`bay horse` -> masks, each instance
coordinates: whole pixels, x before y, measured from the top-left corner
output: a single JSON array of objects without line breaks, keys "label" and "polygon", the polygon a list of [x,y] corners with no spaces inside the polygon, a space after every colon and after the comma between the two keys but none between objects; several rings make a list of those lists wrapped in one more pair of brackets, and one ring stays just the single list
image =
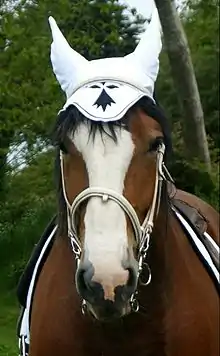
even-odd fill
[{"label": "bay horse", "polygon": [[[53,37],[51,49],[51,59],[54,72],[67,97],[66,103],[59,113],[54,132],[54,141],[57,148],[56,168],[58,187],[58,214],[56,235],[50,252],[39,275],[32,299],[29,356],[110,356],[114,355],[141,356],[219,356],[219,294],[211,275],[204,266],[189,238],[197,231],[201,236],[213,237],[212,247],[218,242],[218,213],[209,205],[195,196],[176,189],[165,165],[171,144],[170,133],[165,117],[153,97],[154,85],[159,69],[159,54],[162,46],[158,15],[155,11],[143,40],[139,42],[134,52],[124,57],[88,61],[70,47],[53,18],[49,19]],[[175,204],[175,199],[192,212],[195,224],[187,225]]]},{"label": "bay horse", "polygon": [[[137,259],[140,245],[135,236],[133,225],[129,212],[125,215],[126,204],[124,199],[130,203],[142,223],[152,204],[157,176],[157,156],[162,144],[169,150],[170,140],[168,127],[160,110],[151,100],[144,98],[129,110],[122,121],[105,124],[91,122],[72,106],[60,113],[55,130],[55,137],[58,147],[57,162],[59,193],[59,208],[58,229],[53,247],[39,278],[34,296],[32,314],[30,356],[104,356],[121,355],[132,356],[136,354],[140,356],[217,356],[219,352],[219,296],[212,280],[194,251],[185,233],[171,208],[171,199],[168,189],[168,181],[163,179],[161,190],[161,197],[150,240],[147,256],[147,263],[151,271],[151,281],[147,286],[137,285],[138,275]],[[89,187],[100,187],[101,196],[95,188],[78,206],[74,217],[80,245],[80,264],[75,262],[72,249],[76,250],[78,245],[72,246],[67,232],[67,199],[70,204]],[[207,231],[217,242],[218,230],[218,213],[209,205],[195,196],[178,190],[174,194],[190,205],[197,208],[207,220]],[[138,287],[139,312],[132,312],[137,305],[129,303],[130,298]],[[86,316],[81,311],[81,299],[85,299],[87,304]],[[104,198],[113,191],[112,199]],[[149,269],[144,272],[147,283]],[[76,285],[73,281],[76,274]],[[121,206],[119,195],[123,202]]]}]

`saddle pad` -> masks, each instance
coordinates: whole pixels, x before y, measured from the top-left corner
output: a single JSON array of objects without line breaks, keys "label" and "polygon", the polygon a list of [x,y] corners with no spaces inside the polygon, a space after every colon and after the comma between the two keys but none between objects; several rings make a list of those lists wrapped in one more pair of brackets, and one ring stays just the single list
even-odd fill
[{"label": "saddle pad", "polygon": [[214,264],[218,271],[220,271],[220,249],[216,242],[212,239],[206,231],[207,231],[208,223],[206,219],[198,209],[179,199],[174,199],[170,200],[172,204],[181,214],[190,225],[192,227],[196,234],[205,246],[207,249],[212,259]]},{"label": "saddle pad", "polygon": [[30,324],[31,312],[32,302],[34,291],[42,266],[42,262],[49,253],[51,249],[51,243],[55,236],[57,228],[57,224],[53,229],[50,234],[45,241],[38,256],[38,258],[34,267],[32,277],[31,275],[30,283],[27,294],[26,302],[22,309],[20,317],[18,323],[17,332],[19,340],[19,352],[20,350],[19,356],[28,356],[30,340]]},{"label": "saddle pad", "polygon": [[[18,284],[17,291],[17,297],[20,304],[24,307],[26,306],[26,303],[28,291],[31,281],[34,269],[37,263],[40,254],[48,238],[56,225],[56,221],[57,217],[55,216],[54,216],[47,226],[42,235],[40,239],[35,247],[27,264],[24,271],[21,276]],[[47,254],[45,253],[41,261],[41,266],[45,261],[47,257]],[[53,241],[51,239],[50,247],[52,247],[52,243]],[[47,253],[49,253],[50,248],[47,248]]]},{"label": "saddle pad", "polygon": [[[44,241],[44,243],[35,264],[31,278],[29,287],[27,293],[24,294],[27,295],[26,302],[22,309],[18,324],[18,328],[17,332],[19,340],[19,356],[28,356],[29,352],[30,338],[30,328],[31,310],[34,290],[42,267],[42,261],[45,261],[45,256],[48,256],[51,248],[51,244],[55,236],[57,230],[57,226],[55,225],[52,230],[50,234]],[[183,228],[187,233],[187,235],[196,252],[204,264],[209,273],[212,277],[218,289],[220,281],[219,273],[213,262],[207,249],[203,244],[200,239],[194,227],[190,225],[180,212],[172,205],[172,209],[178,220]],[[205,232],[209,239],[213,241],[213,239]]]},{"label": "saddle pad", "polygon": [[[210,253],[203,242],[200,238],[199,234],[195,231],[194,227],[189,224],[189,223],[177,209],[173,206],[172,205],[172,210],[173,210],[177,218],[186,232],[194,249],[202,261],[215,283],[218,290],[219,290],[220,284],[220,277],[219,272],[212,260]],[[209,239],[213,240],[210,235],[206,232],[205,233],[207,238],[207,235]]]}]

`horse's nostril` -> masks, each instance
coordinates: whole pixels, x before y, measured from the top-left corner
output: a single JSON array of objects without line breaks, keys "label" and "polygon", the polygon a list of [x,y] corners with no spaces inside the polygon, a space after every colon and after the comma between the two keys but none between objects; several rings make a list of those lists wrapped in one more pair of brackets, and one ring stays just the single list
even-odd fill
[{"label": "horse's nostril", "polygon": [[78,291],[81,293],[84,289],[84,292],[87,288],[87,285],[84,277],[85,271],[84,269],[79,269],[77,273],[77,285]]},{"label": "horse's nostril", "polygon": [[121,302],[127,302],[130,298],[131,296],[134,292],[136,288],[137,284],[137,274],[135,268],[131,267],[126,268],[126,269],[129,273],[128,279],[126,284],[124,285],[120,285],[115,288],[115,291],[116,301],[120,303]]},{"label": "horse's nostril", "polygon": [[94,272],[93,273],[93,268],[84,269],[80,267],[77,273],[77,289],[82,298],[90,302],[91,303],[97,302],[99,300],[103,298],[104,294],[103,289],[100,283],[98,283],[92,280]]}]

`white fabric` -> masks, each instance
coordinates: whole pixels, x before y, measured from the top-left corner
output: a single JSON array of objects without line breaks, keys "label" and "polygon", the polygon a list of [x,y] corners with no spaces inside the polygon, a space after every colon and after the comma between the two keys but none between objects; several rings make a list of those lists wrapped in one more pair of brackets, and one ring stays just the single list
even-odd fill
[{"label": "white fabric", "polygon": [[[114,80],[130,84],[135,83],[137,88],[143,88],[142,96],[147,95],[153,99],[154,86],[159,70],[159,56],[162,47],[161,36],[161,30],[159,18],[157,10],[155,9],[150,23],[146,31],[136,48],[134,52],[124,57],[112,58],[107,58],[89,61],[71,48],[58,27],[55,20],[49,16],[49,21],[52,33],[53,41],[51,47],[51,60],[54,72],[62,88],[65,92],[67,97],[67,101],[63,108],[67,108],[71,104],[75,105],[79,108],[83,107],[84,113],[87,113],[87,103],[82,105],[83,101],[87,101],[91,102],[90,91],[87,91],[86,95],[82,100],[82,96],[85,88],[84,83],[93,82],[100,78],[100,81],[109,81]],[[88,110],[90,119],[96,115],[99,115],[99,120],[107,121],[107,117],[118,119],[121,111],[124,111],[137,101],[137,92],[134,92],[132,96],[128,89],[124,93],[124,99],[117,109],[107,115],[104,111],[100,111]],[[117,104],[121,100],[123,87],[121,91],[118,91]],[[76,89],[82,87],[83,91],[79,93]],[[130,99],[125,101],[126,94]]]},{"label": "white fabric", "polygon": [[87,84],[78,89],[67,101],[63,108],[64,110],[71,105],[76,106],[79,111],[85,116],[91,120],[96,121],[102,121],[106,122],[118,120],[122,118],[128,110],[131,107],[142,97],[147,93],[133,86],[123,83],[116,82],[112,81],[96,81],[89,84]]},{"label": "white fabric", "polygon": [[204,232],[204,236],[207,238],[214,248],[215,249],[217,250],[218,254],[220,253],[220,249],[218,245],[217,244],[207,232]]}]

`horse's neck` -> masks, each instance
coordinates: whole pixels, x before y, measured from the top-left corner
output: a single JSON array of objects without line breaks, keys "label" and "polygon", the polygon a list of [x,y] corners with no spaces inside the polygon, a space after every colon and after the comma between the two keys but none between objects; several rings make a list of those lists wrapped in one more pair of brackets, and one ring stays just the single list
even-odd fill
[{"label": "horse's neck", "polygon": [[146,287],[140,287],[141,293],[141,302],[152,315],[156,312],[161,313],[160,317],[175,310],[175,305],[179,304],[183,300],[189,302],[188,294],[189,290],[196,295],[197,289],[204,287],[204,282],[202,278],[206,278],[206,270],[203,271],[202,264],[192,248],[186,235],[179,223],[177,219],[169,208],[165,202],[161,207],[157,220],[155,221],[155,225],[151,239],[147,257],[147,261],[151,270],[152,276],[151,283]]},{"label": "horse's neck", "polygon": [[[151,234],[150,240],[149,249],[147,254],[146,261],[149,266],[151,273],[152,278],[150,284],[146,286],[139,286],[140,294],[140,300],[142,307],[146,308],[148,314],[150,310],[154,316],[155,309],[163,308],[163,299],[165,295],[166,291],[168,287],[167,282],[169,278],[169,271],[171,267],[169,259],[169,246],[173,238],[172,232],[170,228],[170,219],[172,219],[165,206],[162,206],[160,209],[159,214],[156,220],[152,235]],[[147,278],[147,276],[143,276],[143,279]]]},{"label": "horse's neck", "polygon": [[158,218],[156,219],[154,229],[151,238],[147,258],[147,262],[151,270],[152,276],[151,283],[147,286],[140,286],[141,303],[154,314],[156,309],[159,314],[159,308],[161,313],[164,313],[167,308],[167,300],[174,302],[174,293],[173,295],[174,288],[181,280],[188,279],[190,275],[191,261],[188,261],[188,250],[191,248],[187,239],[176,218],[166,203],[163,203],[159,212]]}]

